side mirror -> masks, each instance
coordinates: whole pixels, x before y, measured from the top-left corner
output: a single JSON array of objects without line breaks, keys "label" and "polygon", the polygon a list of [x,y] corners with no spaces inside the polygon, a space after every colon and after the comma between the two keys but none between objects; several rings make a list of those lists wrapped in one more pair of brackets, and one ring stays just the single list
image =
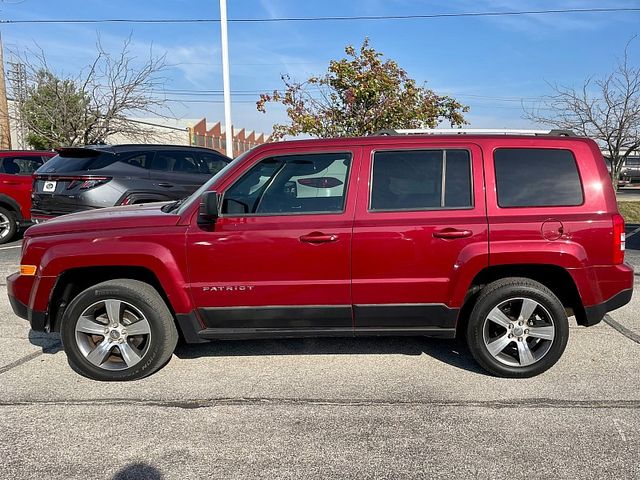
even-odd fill
[{"label": "side mirror", "polygon": [[218,194],[214,191],[209,191],[202,194],[199,212],[198,223],[213,223],[218,218],[219,214]]}]

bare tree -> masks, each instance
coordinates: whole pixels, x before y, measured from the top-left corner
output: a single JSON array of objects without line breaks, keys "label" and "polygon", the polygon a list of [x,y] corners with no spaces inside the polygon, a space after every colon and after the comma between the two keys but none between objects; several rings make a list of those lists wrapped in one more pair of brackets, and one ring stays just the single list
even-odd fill
[{"label": "bare tree", "polygon": [[166,117],[170,111],[166,105],[166,98],[158,93],[164,91],[165,78],[163,74],[167,66],[165,56],[156,57],[151,50],[148,58],[141,62],[131,53],[131,38],[127,38],[120,52],[114,55],[105,50],[98,38],[96,56],[89,66],[74,76],[57,73],[49,65],[42,49],[17,56],[26,68],[26,88],[20,95],[15,95],[17,119],[27,131],[27,140],[34,148],[53,148],[59,146],[68,146],[105,143],[111,135],[122,134],[136,141],[149,141],[159,134],[146,124],[135,121],[131,117],[143,115]]},{"label": "bare tree", "polygon": [[566,86],[552,85],[553,93],[543,99],[541,107],[525,110],[525,117],[536,122],[574,131],[597,140],[606,152],[611,161],[611,174],[613,183],[616,188],[622,167],[629,155],[640,150],[640,68],[630,62],[628,52],[632,39],[625,46],[623,58],[619,59],[613,72],[599,79],[588,78],[579,89]]}]

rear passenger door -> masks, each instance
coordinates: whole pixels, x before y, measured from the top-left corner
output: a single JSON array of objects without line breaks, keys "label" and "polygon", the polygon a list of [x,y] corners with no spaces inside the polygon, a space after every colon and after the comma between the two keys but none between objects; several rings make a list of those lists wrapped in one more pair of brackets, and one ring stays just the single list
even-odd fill
[{"label": "rear passenger door", "polygon": [[368,181],[360,181],[354,227],[352,253],[352,292],[356,333],[394,332],[401,333],[422,333],[445,337],[453,335],[459,309],[474,273],[488,264],[488,236],[484,194],[483,170],[481,150],[475,145],[457,143],[418,147],[413,143],[371,149],[363,154],[363,172],[368,172]]}]

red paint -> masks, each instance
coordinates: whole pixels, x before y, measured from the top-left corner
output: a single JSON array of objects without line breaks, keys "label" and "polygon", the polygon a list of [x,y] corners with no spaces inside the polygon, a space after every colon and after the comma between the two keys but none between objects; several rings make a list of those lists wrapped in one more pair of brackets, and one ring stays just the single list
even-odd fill
[{"label": "red paint", "polygon": [[[27,175],[9,174],[0,172],[0,202],[14,211],[19,210],[20,218],[23,222],[28,222],[30,218],[32,182],[33,180],[31,175]],[[11,157],[25,157],[50,158],[56,155],[54,152],[40,151],[19,151],[11,150],[9,151],[0,151],[0,163],[4,158]]]},{"label": "red paint", "polygon": [[[615,197],[602,156],[594,142],[588,139],[460,135],[443,137],[374,137],[355,139],[315,140],[264,144],[258,147],[222,175],[210,189],[222,193],[259,160],[275,155],[329,152],[351,152],[353,158],[347,185],[346,203],[344,213],[255,216],[223,216],[213,225],[198,225],[199,202],[195,202],[181,215],[163,213],[157,205],[118,207],[61,217],[29,229],[25,238],[22,263],[40,266],[35,277],[10,277],[9,288],[15,297],[33,309],[45,312],[55,279],[68,268],[113,265],[146,267],[158,277],[175,313],[188,313],[200,307],[396,304],[441,304],[460,309],[474,277],[486,267],[523,264],[554,265],[566,269],[574,280],[585,306],[596,305],[633,286],[633,270],[618,262],[613,224],[618,215]],[[376,149],[463,148],[471,153],[473,172],[473,208],[452,210],[370,212],[368,206],[372,154]],[[500,208],[497,204],[492,152],[498,147],[570,148],[577,160],[584,189],[585,204],[573,207]]]}]

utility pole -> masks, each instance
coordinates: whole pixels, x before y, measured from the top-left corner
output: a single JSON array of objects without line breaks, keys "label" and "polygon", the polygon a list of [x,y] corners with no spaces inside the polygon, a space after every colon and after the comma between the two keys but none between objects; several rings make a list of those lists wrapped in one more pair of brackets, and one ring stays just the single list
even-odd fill
[{"label": "utility pole", "polygon": [[227,156],[233,158],[233,130],[231,116],[230,74],[229,73],[228,43],[227,22],[227,15],[226,0],[220,0],[220,14],[221,36],[223,79],[223,87],[225,126],[226,150]]},{"label": "utility pole", "polygon": [[11,136],[9,120],[9,114],[6,88],[2,39],[0,33],[0,149],[6,150],[11,149]]}]

